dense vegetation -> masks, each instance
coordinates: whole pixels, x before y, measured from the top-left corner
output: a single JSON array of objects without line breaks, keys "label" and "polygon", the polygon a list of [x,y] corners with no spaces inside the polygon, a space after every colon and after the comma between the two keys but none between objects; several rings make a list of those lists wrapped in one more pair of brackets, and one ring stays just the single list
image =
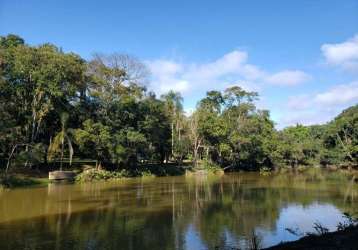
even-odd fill
[{"label": "dense vegetation", "polygon": [[358,162],[358,105],[351,107],[327,124],[314,126],[296,126],[277,131],[268,111],[256,109],[255,102],[258,98],[258,93],[245,91],[237,85],[222,91],[209,91],[204,99],[198,102],[196,110],[190,115],[185,114],[182,107],[183,99],[180,94],[171,91],[159,98],[152,92],[146,90],[149,73],[145,65],[137,59],[130,56],[119,54],[106,55],[96,54],[89,62],[74,53],[65,53],[59,48],[51,44],[28,46],[21,37],[9,35],[0,39],[0,168],[6,169],[12,166],[19,165],[28,167],[49,166],[60,167],[85,160],[92,161],[95,165],[113,169],[136,169],[142,165],[189,161],[197,165],[219,166],[223,168],[255,170],[317,165],[333,165],[356,166]]}]

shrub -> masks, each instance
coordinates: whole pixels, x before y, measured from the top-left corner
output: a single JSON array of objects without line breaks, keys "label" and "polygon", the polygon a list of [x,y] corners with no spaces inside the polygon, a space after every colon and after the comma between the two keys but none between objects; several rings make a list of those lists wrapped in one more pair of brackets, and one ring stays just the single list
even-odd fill
[{"label": "shrub", "polygon": [[345,213],[344,212],[344,216],[343,216],[345,220],[344,222],[340,222],[337,226],[337,230],[340,231],[341,231],[357,227],[358,225],[358,218],[355,218],[350,215],[351,214]]},{"label": "shrub", "polygon": [[90,169],[85,171],[76,176],[76,182],[87,182],[103,180],[108,180],[129,177],[130,175],[128,171],[123,169],[124,170],[118,171],[111,171],[94,169]]},{"label": "shrub", "polygon": [[220,166],[209,160],[204,160],[202,161],[201,161],[198,168],[204,169],[210,171],[210,172],[214,172],[222,170],[222,168]]},{"label": "shrub", "polygon": [[266,167],[261,167],[260,170],[260,174],[263,175],[267,175],[271,174],[272,170],[270,167],[268,167],[264,166]]},{"label": "shrub", "polygon": [[21,177],[13,175],[8,175],[0,174],[0,189],[10,188],[27,186],[38,185],[46,183],[46,181],[43,181],[38,179]]},{"label": "shrub", "polygon": [[146,171],[142,171],[141,174],[142,177],[155,177],[155,175],[151,172],[148,170],[144,170]]}]

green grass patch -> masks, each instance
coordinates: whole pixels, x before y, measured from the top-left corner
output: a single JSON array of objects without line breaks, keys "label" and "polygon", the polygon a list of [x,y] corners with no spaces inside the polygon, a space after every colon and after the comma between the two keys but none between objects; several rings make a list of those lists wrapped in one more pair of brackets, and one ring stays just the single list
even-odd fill
[{"label": "green grass patch", "polygon": [[38,178],[26,177],[18,175],[11,174],[9,175],[1,174],[0,177],[0,187],[4,189],[9,188],[25,187],[30,186],[40,185],[44,185],[48,183],[48,179],[44,178]]},{"label": "green grass patch", "polygon": [[221,167],[213,162],[208,160],[203,160],[199,162],[198,166],[195,167],[194,170],[205,170],[209,172],[213,172],[214,173],[219,171],[223,171]]}]

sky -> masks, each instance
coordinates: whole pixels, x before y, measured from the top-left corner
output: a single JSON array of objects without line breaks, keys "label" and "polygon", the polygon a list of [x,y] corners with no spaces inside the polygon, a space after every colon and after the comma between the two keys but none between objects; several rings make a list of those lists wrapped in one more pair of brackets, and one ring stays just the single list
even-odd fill
[{"label": "sky", "polygon": [[189,112],[195,108],[197,101],[204,97],[208,90],[223,90],[230,86],[237,85],[251,91],[258,91],[260,98],[256,105],[262,109],[269,109],[278,129],[297,124],[322,124],[332,119],[344,109],[358,103],[358,0],[299,0],[295,1],[279,0],[264,1],[258,0],[213,1],[185,0],[178,1],[134,0],[128,1],[114,0],[88,1],[78,0],[45,1],[35,0],[0,0],[0,35],[17,34],[24,38],[28,44],[33,45],[49,42],[61,47],[65,52],[74,52],[89,60],[94,52],[107,53],[119,52],[133,55],[142,60],[151,71],[149,89],[160,95],[171,89],[181,92],[184,98],[184,109]]}]

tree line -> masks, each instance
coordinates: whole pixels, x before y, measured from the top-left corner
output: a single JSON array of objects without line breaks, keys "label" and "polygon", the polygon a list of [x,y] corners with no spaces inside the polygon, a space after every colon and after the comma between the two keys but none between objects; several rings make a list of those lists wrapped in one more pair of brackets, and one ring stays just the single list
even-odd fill
[{"label": "tree line", "polygon": [[358,165],[358,105],[353,106],[325,125],[306,126],[298,125],[279,130],[275,129],[274,123],[270,118],[269,111],[258,109],[255,105],[259,93],[246,91],[239,86],[230,87],[223,91],[209,91],[205,97],[199,101],[194,112],[188,116],[183,109],[183,99],[179,92],[170,91],[159,97],[146,88],[150,72],[142,62],[134,57],[121,54],[95,54],[91,60],[85,60],[76,54],[63,52],[61,48],[51,44],[44,44],[37,46],[29,46],[21,37],[14,35],[0,36],[0,154],[1,168],[8,168],[12,165],[23,165],[31,167],[41,165],[50,165],[54,162],[71,164],[74,159],[86,159],[95,160],[97,166],[121,168],[135,168],[141,164],[192,161],[194,165],[214,166],[224,168],[253,170],[305,165]]}]

